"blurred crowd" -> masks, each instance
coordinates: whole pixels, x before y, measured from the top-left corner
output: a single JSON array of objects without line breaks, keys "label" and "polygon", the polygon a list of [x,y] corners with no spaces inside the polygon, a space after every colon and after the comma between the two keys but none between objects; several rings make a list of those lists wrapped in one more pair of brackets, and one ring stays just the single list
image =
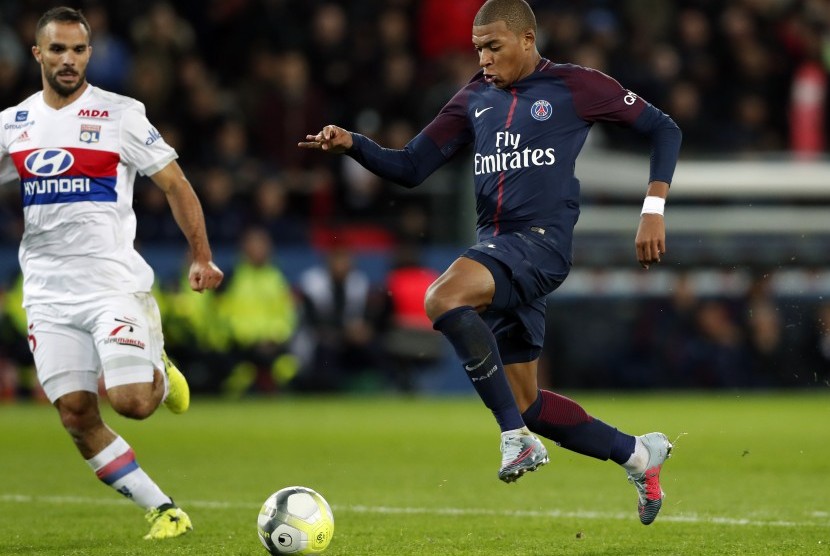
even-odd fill
[{"label": "blurred crowd", "polygon": [[[438,272],[419,263],[418,253],[401,249],[380,282],[362,268],[349,249],[335,245],[320,262],[303,269],[293,285],[275,262],[266,231],[252,228],[243,235],[240,258],[223,289],[197,294],[190,290],[183,270],[179,287],[154,291],[160,305],[167,352],[186,372],[193,391],[235,398],[253,394],[342,392],[411,394],[468,391],[469,383],[443,337],[433,330],[423,310],[423,294]],[[830,387],[830,300],[802,289],[803,295],[781,295],[786,278],[773,271],[760,273],[721,273],[716,276],[694,271],[664,271],[665,292],[614,293],[597,288],[587,295],[552,295],[548,302],[547,332],[540,364],[540,384],[555,389],[761,389]],[[24,397],[43,398],[35,379],[19,281],[0,298],[0,401]],[[803,271],[807,281],[823,281],[822,291],[830,289],[830,275]],[[600,282],[610,277],[601,270],[582,271],[580,278]]]},{"label": "blurred crowd", "polygon": [[[553,296],[548,304],[548,326],[542,365],[551,384],[577,388],[650,389],[732,389],[797,387],[830,388],[830,303],[821,295],[805,292],[804,284],[785,286],[787,279],[781,271],[744,269],[740,271],[711,274],[693,271],[672,273],[668,277],[668,294],[631,296],[625,297],[590,296],[553,301]],[[802,279],[808,281],[828,280],[813,271],[803,271]],[[802,295],[782,294],[783,290],[802,291]]]},{"label": "blurred crowd", "polygon": [[[240,238],[239,257],[220,290],[197,293],[190,290],[185,263],[177,284],[158,285],[153,293],[159,304],[167,354],[183,368],[193,391],[235,397],[253,393],[298,392],[389,391],[415,394],[420,373],[438,365],[447,355],[442,335],[434,331],[422,308],[426,288],[439,276],[435,270],[422,265],[417,248],[400,248],[380,281],[361,268],[347,246],[335,243],[319,261],[302,270],[293,284],[280,268],[267,229],[247,228]],[[26,314],[22,306],[22,279],[20,275],[8,289],[0,291],[0,400],[26,396],[43,397],[34,373],[29,344]]]},{"label": "blurred crowd", "polygon": [[[205,376],[204,388],[241,392],[259,381],[265,389],[290,382],[301,385],[302,369],[314,367],[314,357],[335,358],[327,343],[331,336],[359,367],[389,368],[389,357],[405,368],[412,363],[408,349],[437,358],[433,339],[421,323],[402,341],[389,333],[400,309],[389,293],[392,282],[404,289],[413,278],[395,280],[393,273],[368,283],[327,280],[339,254],[374,249],[408,261],[391,267],[414,268],[421,279],[430,273],[413,253],[443,243],[458,243],[453,201],[436,211],[435,192],[427,186],[411,191],[388,185],[346,157],[329,157],[296,148],[296,142],[331,122],[363,133],[390,147],[402,147],[479,68],[471,40],[471,22],[482,0],[227,0],[185,1],[93,0],[77,2],[91,23],[93,54],[87,76],[92,84],[142,100],[151,121],[180,155],[180,162],[201,198],[213,246],[240,254],[223,291],[187,302],[178,288],[164,283],[159,292],[172,348],[196,367],[229,357],[227,377]],[[810,158],[825,154],[830,112],[826,107],[830,48],[830,10],[826,0],[529,0],[537,15],[539,52],[554,61],[598,68],[672,116],[684,131],[683,157],[760,158],[787,153]],[[61,2],[0,0],[0,107],[11,106],[40,89],[40,72],[30,53],[38,15]],[[139,249],[186,245],[160,190],[143,177],[135,184]],[[281,273],[275,257],[257,266],[248,251],[289,247],[326,253],[331,264],[291,282],[247,271],[254,267]],[[1,186],[0,191],[0,248],[17,246],[23,227],[17,186]],[[257,327],[242,309],[259,310],[245,279],[271,284],[276,316],[268,326]],[[599,125],[591,139],[605,148],[643,151],[646,147],[631,131]],[[13,297],[16,275],[0,276],[8,300]],[[454,202],[470,194],[466,183],[452,183]],[[246,330],[265,327],[271,336],[262,344]],[[362,313],[363,324],[343,325],[350,310]],[[329,332],[326,321],[338,322],[343,338]],[[447,170],[464,177],[462,159]],[[356,307],[348,305],[356,291],[366,298]],[[406,390],[412,386],[399,377],[392,380]],[[205,314],[216,324],[203,331]],[[331,388],[341,387],[334,371]],[[360,344],[373,347],[360,356]],[[327,317],[321,307],[338,310]]]}]

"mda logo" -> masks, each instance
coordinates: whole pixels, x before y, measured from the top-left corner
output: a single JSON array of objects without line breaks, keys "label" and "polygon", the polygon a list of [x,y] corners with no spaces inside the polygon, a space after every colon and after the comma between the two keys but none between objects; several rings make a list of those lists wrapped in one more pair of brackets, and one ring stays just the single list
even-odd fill
[{"label": "mda logo", "polygon": [[27,170],[32,174],[36,176],[45,177],[53,176],[62,174],[72,166],[74,162],[74,156],[68,150],[50,148],[52,149],[41,149],[31,152],[25,159],[24,164]]}]

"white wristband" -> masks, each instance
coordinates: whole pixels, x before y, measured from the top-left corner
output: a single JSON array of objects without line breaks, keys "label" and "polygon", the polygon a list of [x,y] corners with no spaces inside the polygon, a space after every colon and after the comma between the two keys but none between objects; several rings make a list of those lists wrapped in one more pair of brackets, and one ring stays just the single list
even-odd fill
[{"label": "white wristband", "polygon": [[641,215],[646,214],[655,214],[662,215],[664,214],[665,200],[664,198],[656,196],[646,196],[644,200],[643,206],[641,211]]}]

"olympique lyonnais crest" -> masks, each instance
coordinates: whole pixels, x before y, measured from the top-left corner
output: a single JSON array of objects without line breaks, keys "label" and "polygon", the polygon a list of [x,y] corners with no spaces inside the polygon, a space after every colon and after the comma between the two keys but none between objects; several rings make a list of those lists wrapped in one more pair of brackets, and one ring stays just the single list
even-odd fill
[{"label": "olympique lyonnais crest", "polygon": [[79,140],[88,144],[95,143],[99,142],[101,126],[99,125],[86,125],[82,124],[81,126]]},{"label": "olympique lyonnais crest", "polygon": [[550,103],[546,100],[538,100],[531,106],[531,114],[533,118],[539,121],[544,121],[550,118],[552,114],[552,107]]}]

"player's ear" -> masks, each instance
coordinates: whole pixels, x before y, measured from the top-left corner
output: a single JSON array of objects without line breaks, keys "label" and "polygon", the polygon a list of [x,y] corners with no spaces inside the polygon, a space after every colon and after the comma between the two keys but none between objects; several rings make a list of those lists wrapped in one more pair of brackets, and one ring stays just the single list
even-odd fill
[{"label": "player's ear", "polygon": [[41,53],[39,48],[37,45],[33,45],[32,48],[32,53],[36,60],[40,65],[41,62]]},{"label": "player's ear", "polygon": [[522,36],[522,43],[526,50],[530,49],[535,48],[535,32],[531,29],[527,29]]}]

